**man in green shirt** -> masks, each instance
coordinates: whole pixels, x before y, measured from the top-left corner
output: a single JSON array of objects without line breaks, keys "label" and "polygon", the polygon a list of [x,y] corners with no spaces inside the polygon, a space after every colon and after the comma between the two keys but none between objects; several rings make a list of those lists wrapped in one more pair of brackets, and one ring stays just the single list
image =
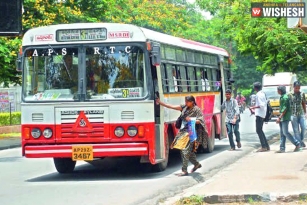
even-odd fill
[{"label": "man in green shirt", "polygon": [[280,150],[276,151],[276,153],[284,153],[285,151],[285,146],[286,138],[288,138],[291,142],[293,144],[296,146],[294,150],[294,152],[296,152],[300,150],[300,142],[295,138],[291,135],[288,129],[289,122],[291,121],[291,111],[290,102],[287,94],[286,93],[286,87],[284,86],[278,86],[277,91],[280,96],[281,94],[280,101],[280,112],[281,114],[277,120],[276,123],[279,123],[280,129]]}]

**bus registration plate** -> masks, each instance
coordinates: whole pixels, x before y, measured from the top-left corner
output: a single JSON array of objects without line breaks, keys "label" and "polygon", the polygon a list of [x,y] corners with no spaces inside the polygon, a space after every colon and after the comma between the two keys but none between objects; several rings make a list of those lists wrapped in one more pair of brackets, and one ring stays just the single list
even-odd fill
[{"label": "bus registration plate", "polygon": [[93,160],[93,147],[88,145],[76,145],[72,146],[72,160],[75,161],[82,160],[86,160],[90,161]]}]

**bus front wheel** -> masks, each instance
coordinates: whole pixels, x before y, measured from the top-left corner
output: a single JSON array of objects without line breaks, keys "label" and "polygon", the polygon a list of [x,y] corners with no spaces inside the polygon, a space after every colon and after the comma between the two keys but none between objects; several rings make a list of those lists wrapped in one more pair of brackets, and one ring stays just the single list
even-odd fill
[{"label": "bus front wheel", "polygon": [[75,168],[76,162],[69,158],[54,158],[54,164],[57,171],[62,174],[66,173],[70,173],[73,172],[74,168]]}]

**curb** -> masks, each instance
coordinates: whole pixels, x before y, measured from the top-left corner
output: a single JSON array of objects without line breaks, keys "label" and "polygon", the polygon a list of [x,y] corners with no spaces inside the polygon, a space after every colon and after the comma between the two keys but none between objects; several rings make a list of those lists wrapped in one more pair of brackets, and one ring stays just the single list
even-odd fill
[{"label": "curb", "polygon": [[217,195],[205,196],[202,200],[206,203],[212,204],[219,203],[226,203],[245,202],[249,203],[254,202],[290,202],[302,200],[306,200],[307,198],[307,192],[305,193],[293,194],[283,195],[279,195],[275,193],[270,193],[252,194],[232,195]]},{"label": "curb", "polygon": [[14,145],[0,146],[0,150],[10,149],[14,148],[21,147],[21,144],[16,144]]},{"label": "curb", "polygon": [[[248,150],[238,157],[235,158],[235,160],[229,163],[229,161],[224,163],[221,167],[220,165],[218,170],[215,166],[210,168],[209,172],[205,174],[201,174],[201,179],[197,179],[197,184],[195,185],[190,186],[186,188],[178,190],[177,189],[175,193],[171,193],[170,196],[164,196],[159,200],[163,200],[163,202],[159,202],[156,204],[163,205],[168,205],[179,204],[181,199],[188,198],[194,195],[195,197],[195,190],[199,190],[205,184],[206,184],[209,179],[217,173],[234,163],[240,159],[252,153],[256,150],[261,146],[257,141],[257,143],[253,145],[248,147]],[[220,195],[214,195],[208,196],[201,194],[203,195],[196,195],[204,200],[203,201],[203,202],[212,203],[219,203],[235,202],[239,200],[239,199],[243,201],[244,197],[244,195],[227,195],[223,196],[222,194]],[[271,134],[266,136],[267,140],[270,145],[278,141],[279,139],[279,132],[274,132]],[[252,195],[250,193],[245,201],[249,202],[248,199],[251,200]],[[259,195],[254,194],[255,198]],[[225,198],[225,202],[223,202],[223,200]],[[228,198],[227,202],[226,198]],[[307,200],[307,195],[306,198]],[[212,202],[209,201],[211,200]]]}]

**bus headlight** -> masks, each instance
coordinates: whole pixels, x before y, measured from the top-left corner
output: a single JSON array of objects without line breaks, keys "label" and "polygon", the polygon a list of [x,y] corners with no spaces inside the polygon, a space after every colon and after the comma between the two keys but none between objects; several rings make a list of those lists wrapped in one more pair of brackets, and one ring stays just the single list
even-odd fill
[{"label": "bus headlight", "polygon": [[137,132],[137,128],[134,126],[130,126],[127,131],[127,134],[131,137],[132,137],[136,136]]},{"label": "bus headlight", "polygon": [[120,137],[122,137],[124,134],[124,129],[121,127],[117,127],[114,132],[115,136]]},{"label": "bus headlight", "polygon": [[43,135],[44,137],[48,139],[51,138],[53,133],[51,129],[50,128],[46,128],[45,130],[44,128]]},{"label": "bus headlight", "polygon": [[31,130],[31,136],[36,139],[40,137],[41,135],[41,130],[37,128],[35,128]]}]

